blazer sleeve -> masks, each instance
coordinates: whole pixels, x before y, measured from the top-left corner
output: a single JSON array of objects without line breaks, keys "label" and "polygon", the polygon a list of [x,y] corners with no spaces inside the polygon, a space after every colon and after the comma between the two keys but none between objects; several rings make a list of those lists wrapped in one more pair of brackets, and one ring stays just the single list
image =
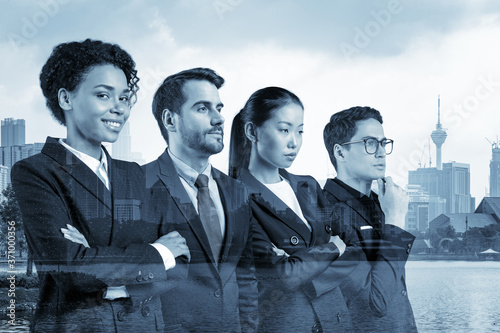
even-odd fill
[{"label": "blazer sleeve", "polygon": [[[261,278],[267,279],[271,277],[277,277],[283,286],[288,290],[296,290],[313,279],[326,269],[329,265],[339,257],[340,251],[333,242],[301,249],[288,256],[284,255],[277,255],[273,250],[273,243],[260,224],[256,222],[253,225],[253,247],[256,264],[260,267],[261,274],[265,274]],[[255,219],[259,220],[258,213]]]},{"label": "blazer sleeve", "polygon": [[337,279],[341,282],[340,286],[346,299],[371,312],[375,315],[381,317],[387,313],[388,306],[398,291],[397,284],[404,274],[405,263],[409,253],[407,244],[413,241],[413,236],[400,228],[386,224],[381,241],[382,245],[379,250],[375,261],[371,262],[367,260],[366,255],[359,245],[355,230],[344,234],[345,239],[350,245],[342,257],[326,269],[313,283],[315,293],[317,297],[325,291],[325,286],[339,274],[338,266],[348,266],[352,268],[350,272]]},{"label": "blazer sleeve", "polygon": [[255,223],[249,211],[248,215],[249,215],[250,224],[248,228],[248,238],[241,257],[236,268],[236,273],[239,292],[239,307],[241,328],[243,333],[257,332],[258,322],[258,285],[255,270],[253,249],[252,242],[252,233],[253,231],[251,226]]},{"label": "blazer sleeve", "polygon": [[70,211],[67,203],[58,191],[56,184],[58,180],[53,174],[57,171],[33,165],[23,160],[14,165],[11,175],[13,185],[22,215],[26,237],[32,251],[39,271],[52,275],[59,287],[67,291],[88,292],[96,292],[107,286],[113,286],[143,284],[166,279],[166,272],[160,254],[150,244],[131,244],[123,248],[107,246],[97,246],[93,248],[88,248],[65,239],[60,230],[68,224],[72,224],[72,216],[74,212]]}]

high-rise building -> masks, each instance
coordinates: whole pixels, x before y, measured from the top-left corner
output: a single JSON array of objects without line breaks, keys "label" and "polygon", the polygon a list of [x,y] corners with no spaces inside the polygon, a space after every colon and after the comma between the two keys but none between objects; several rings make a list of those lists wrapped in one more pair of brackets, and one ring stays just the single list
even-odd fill
[{"label": "high-rise building", "polygon": [[1,146],[5,147],[16,146],[20,146],[25,144],[25,119],[20,119],[6,118],[1,121]]},{"label": "high-rise building", "polygon": [[9,177],[9,168],[5,166],[1,165],[0,166],[0,199],[1,201],[3,189],[4,190],[5,190],[10,182]]},{"label": "high-rise building", "polygon": [[490,192],[489,197],[500,197],[500,141],[492,143],[492,159],[490,162]]},{"label": "high-rise building", "polygon": [[474,212],[475,206],[475,200],[470,193],[470,164],[451,162],[449,163],[444,163],[442,173],[442,188],[440,196],[446,199],[446,209],[447,213],[470,213]]},{"label": "high-rise building", "polygon": [[409,231],[419,231],[423,232],[429,227],[428,222],[441,214],[445,213],[446,207],[446,200],[436,195],[431,195],[420,185],[408,185],[407,189],[407,193],[409,197],[409,204],[408,211],[405,222],[405,229]]},{"label": "high-rise building", "polygon": [[112,151],[111,156],[115,159],[130,161],[132,160],[131,145],[130,122],[126,122],[119,135],[117,140],[112,144]]}]

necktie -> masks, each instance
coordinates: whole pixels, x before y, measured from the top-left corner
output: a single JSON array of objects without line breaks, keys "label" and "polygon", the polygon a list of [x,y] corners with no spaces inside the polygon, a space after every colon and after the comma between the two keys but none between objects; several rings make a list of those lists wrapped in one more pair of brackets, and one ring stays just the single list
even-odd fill
[{"label": "necktie", "polygon": [[109,178],[104,164],[101,160],[101,162],[99,166],[97,175],[105,185],[108,190],[109,190]]},{"label": "necktie", "polygon": [[213,202],[210,197],[208,185],[208,175],[200,174],[196,180],[195,184],[198,189],[197,197],[198,205],[198,211],[203,225],[209,240],[210,245],[216,262],[218,262],[222,244],[222,237],[218,215]]}]

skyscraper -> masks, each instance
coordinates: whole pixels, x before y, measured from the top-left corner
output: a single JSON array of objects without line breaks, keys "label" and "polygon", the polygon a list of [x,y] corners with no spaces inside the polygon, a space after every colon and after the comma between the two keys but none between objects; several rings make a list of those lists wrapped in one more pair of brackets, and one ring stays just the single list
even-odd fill
[{"label": "skyscraper", "polygon": [[25,144],[25,119],[20,119],[6,118],[1,121],[1,146],[5,147],[16,146],[21,146]]},{"label": "skyscraper", "polygon": [[442,188],[440,196],[446,199],[446,213],[472,213],[475,209],[475,200],[470,193],[470,165],[465,163],[450,162],[443,164],[442,177]]},{"label": "skyscraper", "polygon": [[500,141],[497,140],[496,142],[492,143],[492,159],[490,162],[490,197],[500,197]]},{"label": "skyscraper", "polygon": [[131,143],[130,126],[130,122],[126,122],[120,133],[118,138],[112,145],[112,151],[111,156],[115,159],[130,161],[132,160]]},{"label": "skyscraper", "polygon": [[436,125],[436,130],[432,131],[431,137],[436,146],[436,168],[439,170],[443,169],[442,168],[441,151],[441,147],[445,141],[447,136],[446,132],[442,127],[441,123],[440,122],[440,98],[438,95],[438,121]]}]

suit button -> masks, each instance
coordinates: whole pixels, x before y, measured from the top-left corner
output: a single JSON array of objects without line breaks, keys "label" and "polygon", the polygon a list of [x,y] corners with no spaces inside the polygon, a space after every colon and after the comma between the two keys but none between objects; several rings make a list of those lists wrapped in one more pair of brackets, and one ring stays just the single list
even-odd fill
[{"label": "suit button", "polygon": [[142,315],[145,317],[149,316],[150,314],[150,308],[148,306],[144,306],[141,310]]},{"label": "suit button", "polygon": [[137,276],[136,279],[139,283],[140,282],[142,281],[142,273],[143,272],[139,271]]},{"label": "suit button", "polygon": [[407,291],[406,290],[402,290],[402,294],[403,296],[407,296]]},{"label": "suit button", "polygon": [[326,225],[325,228],[326,232],[330,234],[331,234],[332,230],[330,225]]},{"label": "suit button", "polygon": [[120,321],[124,321],[126,318],[126,313],[122,311],[119,311],[117,314],[117,319]]},{"label": "suit button", "polygon": [[221,291],[222,290],[218,289],[214,291],[214,295],[216,298],[220,298],[221,296]]},{"label": "suit button", "polygon": [[148,275],[149,280],[150,279],[153,279],[154,277],[154,273],[150,272]]},{"label": "suit button", "polygon": [[292,236],[290,239],[291,244],[295,246],[295,245],[299,244],[299,240],[297,236]]},{"label": "suit button", "polygon": [[322,331],[321,327],[319,326],[321,325],[315,324],[312,327],[311,332],[314,333],[321,333]]},{"label": "suit button", "polygon": [[337,313],[337,318],[338,322],[341,322],[341,313]]}]

